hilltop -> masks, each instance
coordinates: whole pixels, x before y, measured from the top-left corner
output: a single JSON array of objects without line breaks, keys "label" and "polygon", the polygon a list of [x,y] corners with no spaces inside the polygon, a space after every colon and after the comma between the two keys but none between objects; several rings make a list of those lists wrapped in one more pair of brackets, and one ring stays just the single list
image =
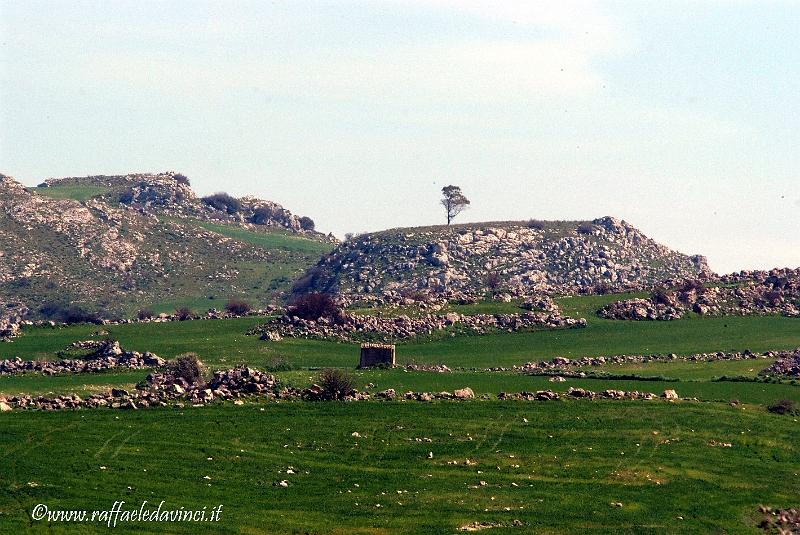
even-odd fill
[{"label": "hilltop", "polygon": [[336,291],[352,296],[404,294],[419,291],[449,295],[481,296],[489,292],[522,296],[538,292],[565,294],[586,291],[599,292],[640,288],[667,280],[711,276],[705,257],[681,254],[657,243],[626,222],[610,217],[604,217],[590,221],[541,221],[476,223],[442,226],[395,229],[357,236],[341,244],[313,268],[295,286],[296,291]]},{"label": "hilltop", "polygon": [[200,310],[221,306],[232,296],[249,300],[256,306],[280,299],[294,279],[333,247],[334,240],[312,230],[313,222],[297,216],[275,203],[249,197],[238,199],[227,197],[232,206],[211,204],[195,195],[184,176],[174,173],[53,179],[31,190],[8,176],[0,175],[0,302],[20,302],[30,309],[32,317],[45,317],[71,305],[107,316],[132,314],[139,309],[169,310],[181,304]]}]

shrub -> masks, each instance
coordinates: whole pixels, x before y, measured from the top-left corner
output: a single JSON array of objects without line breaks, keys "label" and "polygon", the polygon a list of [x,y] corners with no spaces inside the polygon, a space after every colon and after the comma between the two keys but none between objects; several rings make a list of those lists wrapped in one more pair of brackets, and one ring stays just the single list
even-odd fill
[{"label": "shrub", "polygon": [[47,302],[41,306],[39,310],[42,315],[49,319],[59,321],[63,323],[90,323],[99,324],[103,322],[97,313],[89,311],[78,305],[65,305],[55,302]]},{"label": "shrub", "polygon": [[220,211],[224,211],[229,214],[234,214],[239,212],[243,208],[240,200],[224,192],[219,192],[201,199],[204,202],[213,208]]},{"label": "shrub", "polygon": [[178,174],[173,175],[173,177],[179,185],[180,184],[188,186],[190,186],[191,185],[189,179],[185,175],[181,173],[176,173]]},{"label": "shrub", "polygon": [[784,415],[793,415],[799,412],[797,405],[794,401],[788,399],[784,399],[775,402],[767,407],[768,411],[774,413]]},{"label": "shrub", "polygon": [[202,381],[207,372],[205,365],[200,360],[197,354],[193,353],[186,353],[178,356],[174,361],[169,363],[168,370],[175,378],[182,378],[191,384],[198,383]]},{"label": "shrub", "polygon": [[280,356],[276,356],[268,360],[265,367],[267,371],[271,372],[290,371],[297,369],[297,367],[291,363],[289,359]]},{"label": "shrub", "polygon": [[277,215],[276,210],[267,206],[263,206],[255,209],[251,218],[251,222],[255,224],[262,225],[268,224],[270,220],[275,219]]},{"label": "shrub", "polygon": [[492,291],[497,290],[500,286],[502,281],[500,274],[496,271],[490,271],[486,276],[484,281],[487,287]]},{"label": "shrub", "polygon": [[176,316],[179,321],[185,321],[191,319],[193,315],[191,309],[185,306],[180,307],[176,308],[175,313]]},{"label": "shrub", "polygon": [[611,293],[612,289],[607,283],[603,282],[599,282],[594,286],[593,290],[596,295],[605,295]]},{"label": "shrub", "polygon": [[544,222],[540,220],[534,219],[532,219],[527,222],[527,227],[532,229],[539,230],[543,230],[545,226]]},{"label": "shrub", "polygon": [[593,233],[595,229],[594,225],[590,223],[581,223],[577,228],[577,232],[580,234],[589,235]]},{"label": "shrub", "polygon": [[119,195],[118,201],[123,204],[131,204],[134,199],[134,194],[132,189],[127,189]]},{"label": "shrub", "polygon": [[144,308],[137,311],[137,318],[140,320],[144,320],[152,318],[156,315],[155,314],[151,309],[147,308]]},{"label": "shrub", "polygon": [[326,399],[338,400],[349,394],[354,389],[355,381],[351,373],[344,369],[332,368],[328,368],[321,371],[318,378],[318,382],[323,390],[323,394]]},{"label": "shrub", "polygon": [[315,227],[315,223],[310,217],[304,216],[299,219],[299,221],[300,225],[303,230],[312,231],[313,231]]},{"label": "shrub", "polygon": [[226,311],[232,314],[237,315],[242,315],[246,314],[252,310],[252,307],[245,300],[233,298],[228,301],[225,307]]},{"label": "shrub", "polygon": [[289,312],[294,315],[306,320],[317,320],[321,318],[336,318],[340,313],[340,307],[329,293],[312,292],[297,298],[289,308]]}]

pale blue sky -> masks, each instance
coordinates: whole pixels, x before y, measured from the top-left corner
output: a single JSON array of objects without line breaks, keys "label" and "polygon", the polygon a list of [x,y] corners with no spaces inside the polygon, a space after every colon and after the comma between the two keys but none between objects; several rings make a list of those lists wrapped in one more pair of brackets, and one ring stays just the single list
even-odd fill
[{"label": "pale blue sky", "polygon": [[32,185],[48,177],[172,170],[185,172],[201,194],[217,191],[262,196],[315,219],[319,229],[337,234],[442,222],[438,189],[449,183],[460,184],[474,205],[457,220],[624,218],[661,242],[684,252],[706,254],[716,271],[800,265],[800,42],[800,2],[501,2],[444,0],[288,2],[0,1],[0,171]]}]

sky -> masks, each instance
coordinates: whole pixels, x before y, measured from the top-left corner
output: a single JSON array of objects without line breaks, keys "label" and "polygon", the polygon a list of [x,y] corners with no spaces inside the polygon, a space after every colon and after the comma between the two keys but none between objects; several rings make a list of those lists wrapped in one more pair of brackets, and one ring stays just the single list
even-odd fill
[{"label": "sky", "polygon": [[658,241],[685,253],[707,255],[711,268],[721,273],[745,269],[800,266],[800,45],[800,2],[742,1],[579,2],[459,0],[280,1],[270,2],[0,0],[0,171],[32,186],[50,177],[176,170],[186,174],[201,195],[219,191],[267,198],[316,221],[318,230],[335,234],[444,223],[439,191],[447,184],[458,184],[473,204],[455,222],[536,219],[589,219],[609,215],[624,219]]}]

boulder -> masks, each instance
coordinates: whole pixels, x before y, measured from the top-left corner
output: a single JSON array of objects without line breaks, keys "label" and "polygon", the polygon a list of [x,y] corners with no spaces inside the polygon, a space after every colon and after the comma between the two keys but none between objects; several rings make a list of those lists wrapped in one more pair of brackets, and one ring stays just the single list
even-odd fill
[{"label": "boulder", "polygon": [[474,392],[469,386],[464,388],[455,390],[453,393],[453,396],[458,399],[473,399],[475,396]]}]

